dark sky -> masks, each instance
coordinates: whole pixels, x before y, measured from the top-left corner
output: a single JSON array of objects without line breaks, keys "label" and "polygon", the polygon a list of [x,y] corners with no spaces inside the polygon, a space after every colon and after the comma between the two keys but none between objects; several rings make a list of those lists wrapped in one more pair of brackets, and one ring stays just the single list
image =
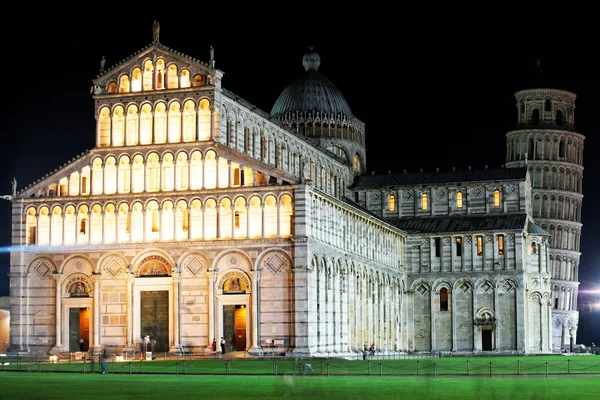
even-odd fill
[{"label": "dark sky", "polygon": [[[600,288],[600,251],[594,242],[600,231],[598,224],[600,191],[595,181],[600,171],[600,158],[594,155],[600,151],[598,114],[600,86],[598,67],[589,58],[600,46],[597,40],[541,40],[525,45],[519,38],[495,35],[454,33],[442,26],[428,39],[388,25],[367,30],[344,24],[321,24],[330,28],[316,28],[294,21],[280,20],[276,26],[267,20],[248,19],[239,21],[221,14],[217,22],[198,18],[175,21],[159,18],[162,44],[207,62],[210,45],[215,48],[216,67],[224,72],[223,86],[268,113],[279,93],[303,71],[302,56],[312,44],[321,57],[321,71],[343,92],[355,116],[366,124],[368,170],[378,173],[442,169],[498,167],[505,162],[505,133],[516,128],[515,91],[542,86],[576,92],[575,129],[586,136],[584,155],[582,253],[580,271],[581,289]],[[102,57],[106,56],[106,66],[110,67],[149,44],[152,39],[152,19],[100,21],[91,16],[77,20],[58,19],[18,23],[16,28],[1,27],[4,38],[0,68],[4,98],[0,113],[0,136],[5,141],[0,148],[0,194],[9,194],[14,176],[20,189],[95,145],[95,124],[90,88]],[[0,246],[10,246],[10,202],[0,201]],[[8,294],[8,256],[0,256],[0,296]],[[542,61],[542,74],[536,73],[535,62],[539,56]]]}]

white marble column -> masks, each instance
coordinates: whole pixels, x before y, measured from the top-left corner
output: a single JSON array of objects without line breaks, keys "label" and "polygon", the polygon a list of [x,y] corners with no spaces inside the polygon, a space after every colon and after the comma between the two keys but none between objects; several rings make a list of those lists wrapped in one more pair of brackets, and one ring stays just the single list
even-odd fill
[{"label": "white marble column", "polygon": [[[30,273],[23,273],[21,277],[20,276],[21,281],[24,281],[24,289],[26,293],[25,295],[26,303],[26,310],[30,310],[31,293],[30,292]],[[30,346],[31,342],[31,324],[27,323],[27,328],[25,334],[26,351],[29,353],[31,352]],[[21,339],[21,344],[20,351],[24,350],[22,346],[23,342]],[[21,315],[21,321],[25,320]],[[22,323],[21,326],[22,328]]]},{"label": "white marble column", "polygon": [[208,329],[207,350],[212,353],[212,338],[215,338],[215,309],[214,311],[215,303],[215,286],[216,272],[212,271],[207,272],[208,290]]},{"label": "white marble column", "polygon": [[131,266],[128,266],[127,279],[126,305],[127,309],[126,334],[126,345],[123,351],[126,352],[134,352],[135,350],[133,343],[133,305],[134,293],[133,293],[135,277],[131,269]]},{"label": "white marble column", "polygon": [[250,276],[252,280],[252,285],[251,302],[252,306],[251,313],[251,346],[247,353],[251,354],[261,354],[261,350],[258,343],[258,320],[259,316],[258,303],[259,289],[260,271],[251,271]]},{"label": "white marble column", "polygon": [[94,283],[93,302],[93,343],[94,341],[93,347],[97,350],[100,346],[100,317],[101,313],[100,310],[101,306],[100,297],[100,289],[101,273],[95,273],[91,276]]},{"label": "white marble column", "polygon": [[180,343],[180,292],[179,288],[181,279],[180,273],[176,271],[177,265],[174,272],[172,273],[173,289],[173,344],[168,352],[171,353],[182,354],[182,349]]},{"label": "white marble column", "polygon": [[277,211],[276,228],[276,237],[279,238],[281,237],[281,201],[278,199],[276,202]]},{"label": "white marble column", "polygon": [[63,351],[62,338],[62,332],[61,328],[62,318],[61,311],[62,313],[62,287],[63,273],[52,273],[52,277],[56,280],[55,303],[55,345],[51,351],[52,354],[56,354]]}]

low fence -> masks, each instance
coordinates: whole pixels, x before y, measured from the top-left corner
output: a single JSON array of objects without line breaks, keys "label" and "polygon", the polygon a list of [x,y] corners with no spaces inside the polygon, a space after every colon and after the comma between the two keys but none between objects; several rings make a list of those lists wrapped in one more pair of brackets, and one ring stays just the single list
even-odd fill
[{"label": "low fence", "polygon": [[[571,358],[560,356],[533,356],[521,358],[507,356],[494,358],[455,358],[420,360],[356,360],[316,359],[286,359],[282,360],[250,359],[217,360],[197,359],[146,361],[116,361],[112,360],[107,362],[108,373],[119,374],[163,374],[186,375],[301,375],[324,376],[356,375],[369,376],[425,376],[429,377],[448,376],[483,376],[534,375],[539,376],[589,374],[600,374],[600,357],[590,356],[578,356]],[[35,359],[30,358],[0,358],[0,371],[89,373],[101,371],[101,363],[87,360],[79,361],[55,359]]]}]

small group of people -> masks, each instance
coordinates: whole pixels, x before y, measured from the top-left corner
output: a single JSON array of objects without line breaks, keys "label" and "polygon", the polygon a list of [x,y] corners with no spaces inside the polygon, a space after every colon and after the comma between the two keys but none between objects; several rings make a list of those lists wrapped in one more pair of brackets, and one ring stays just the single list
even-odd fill
[{"label": "small group of people", "polygon": [[[99,360],[101,363],[101,373],[106,375],[107,371],[107,365],[108,355],[106,347],[104,347],[102,351],[99,355]],[[96,356],[93,347],[90,346],[89,350],[88,351],[90,363],[90,372],[95,372],[95,358]]]},{"label": "small group of people", "polygon": [[[226,341],[223,336],[222,338],[221,336],[220,343],[220,348],[221,354],[225,354],[226,352],[225,345],[226,347]],[[217,343],[216,338],[213,338],[212,344],[212,348],[213,352],[216,352],[217,350]],[[235,346],[234,344],[232,349],[235,350]]]},{"label": "small group of people", "polygon": [[363,359],[365,359],[369,356],[373,356],[375,353],[376,348],[374,343],[372,343],[371,346],[368,347],[366,343],[364,346],[363,355]]}]

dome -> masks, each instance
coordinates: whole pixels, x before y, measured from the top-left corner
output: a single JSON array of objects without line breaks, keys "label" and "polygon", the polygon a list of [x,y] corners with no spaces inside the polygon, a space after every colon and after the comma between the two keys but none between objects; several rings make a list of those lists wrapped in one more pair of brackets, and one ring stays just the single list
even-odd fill
[{"label": "dome", "polygon": [[303,58],[303,64],[306,71],[292,83],[283,90],[274,104],[271,113],[274,117],[279,117],[287,113],[298,113],[307,114],[318,113],[322,115],[337,115],[351,117],[352,113],[349,106],[341,92],[331,81],[318,71],[320,64],[320,59],[319,55],[311,49],[311,51],[305,54]]}]

